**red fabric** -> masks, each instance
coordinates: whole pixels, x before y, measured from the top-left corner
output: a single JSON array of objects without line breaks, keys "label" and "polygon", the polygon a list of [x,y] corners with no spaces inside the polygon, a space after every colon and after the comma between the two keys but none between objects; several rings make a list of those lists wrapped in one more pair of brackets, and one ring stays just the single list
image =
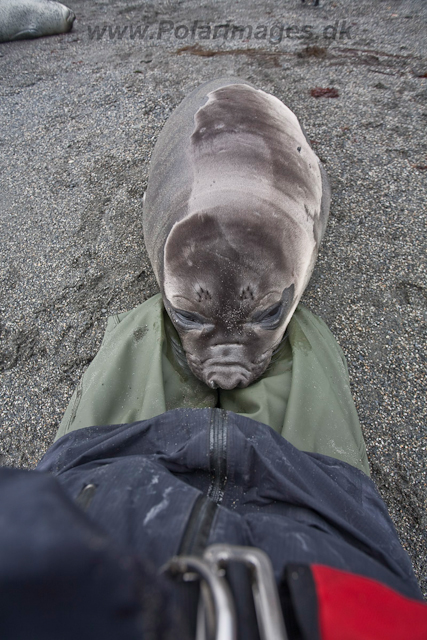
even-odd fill
[{"label": "red fabric", "polygon": [[400,595],[393,590],[373,580],[320,565],[311,565],[312,572],[316,587],[318,602],[319,628],[322,640],[427,640],[427,605]]}]

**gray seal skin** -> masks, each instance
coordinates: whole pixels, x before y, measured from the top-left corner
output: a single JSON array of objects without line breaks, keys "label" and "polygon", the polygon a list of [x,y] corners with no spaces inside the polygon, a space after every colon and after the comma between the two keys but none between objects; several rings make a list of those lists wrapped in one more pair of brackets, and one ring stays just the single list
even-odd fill
[{"label": "gray seal skin", "polygon": [[4,42],[22,39],[36,38],[42,36],[58,34],[70,31],[73,25],[75,14],[68,8],[62,4],[49,0],[0,0],[0,42]]},{"label": "gray seal skin", "polygon": [[330,197],[328,180],[319,160],[308,143],[295,115],[278,99],[237,78],[222,78],[204,84],[191,93],[172,114],[161,132],[152,155],[147,191],[144,197],[144,238],[167,311],[180,337],[189,367],[196,376],[212,388],[230,389],[247,386],[261,376],[268,366],[311,275],[328,218]]}]

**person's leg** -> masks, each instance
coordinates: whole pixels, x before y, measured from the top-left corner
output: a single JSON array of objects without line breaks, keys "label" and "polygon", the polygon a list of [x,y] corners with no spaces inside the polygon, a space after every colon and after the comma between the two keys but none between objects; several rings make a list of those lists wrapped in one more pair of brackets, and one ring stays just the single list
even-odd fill
[{"label": "person's leg", "polygon": [[229,391],[220,390],[220,408],[233,411],[269,425],[300,450],[324,454],[347,462],[369,474],[369,467],[361,428],[350,390],[347,366],[343,352],[324,322],[300,305],[291,319],[285,340],[280,352],[263,377],[245,389],[236,389]]},{"label": "person's leg", "polygon": [[157,295],[131,311],[110,317],[100,350],[84,374],[73,395],[59,427],[55,440],[73,430],[90,426],[128,423],[153,417],[171,409],[181,407],[201,408],[216,406],[217,394],[206,386],[176,361],[170,340],[165,339],[164,309],[161,296]]},{"label": "person's leg", "polygon": [[131,311],[110,318],[101,348],[77,387],[58,430],[56,439],[72,430],[93,425],[120,424],[149,418],[178,407],[198,408],[219,406],[267,424],[301,450],[326,454],[344,460],[368,473],[369,469],[361,429],[350,391],[347,368],[341,349],[324,323],[303,307],[299,306],[290,323],[287,337],[266,373],[262,378],[245,389],[213,391],[196,378],[188,368],[178,335],[164,310],[161,296],[157,295]]}]

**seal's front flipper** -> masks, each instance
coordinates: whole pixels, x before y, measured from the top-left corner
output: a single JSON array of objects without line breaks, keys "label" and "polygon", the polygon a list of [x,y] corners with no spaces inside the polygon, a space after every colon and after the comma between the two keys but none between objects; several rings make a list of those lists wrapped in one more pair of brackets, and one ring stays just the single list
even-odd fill
[{"label": "seal's front flipper", "polygon": [[32,39],[40,37],[43,35],[42,32],[36,29],[27,29],[22,31],[21,31],[15,35],[10,39],[13,40],[28,39]]}]

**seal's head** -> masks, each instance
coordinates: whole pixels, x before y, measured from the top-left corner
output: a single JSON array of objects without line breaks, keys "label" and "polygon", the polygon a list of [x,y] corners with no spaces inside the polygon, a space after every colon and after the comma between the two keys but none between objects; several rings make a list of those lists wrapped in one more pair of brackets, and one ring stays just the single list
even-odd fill
[{"label": "seal's head", "polygon": [[[285,229],[283,219],[269,215],[269,225],[265,224],[264,215],[258,210],[242,214],[242,203],[230,203],[226,210],[212,210],[192,215],[174,226],[165,245],[164,278],[163,295],[166,309],[179,334],[190,367],[194,374],[212,388],[230,389],[247,386],[262,375],[269,363],[273,352],[282,339],[287,325],[298,301],[298,275],[308,269],[298,248],[305,239],[300,236],[300,229],[289,220]],[[287,236],[289,251],[283,251],[283,234]]]},{"label": "seal's head", "polygon": [[169,120],[157,142],[152,161],[144,211],[144,235],[146,244],[168,313],[179,334],[189,366],[195,375],[212,388],[230,389],[248,386],[264,373],[275,349],[279,344],[311,274],[326,224],[329,206],[329,191],[326,178],[317,158],[307,141],[295,115],[278,99],[240,81],[220,79],[198,88],[184,100]]},{"label": "seal's head", "polygon": [[[30,23],[30,31],[33,30],[32,37],[36,37],[69,32],[72,28],[74,21],[76,17],[73,11],[64,5],[58,2],[44,0],[37,3],[32,2],[31,7],[28,11],[27,17]],[[23,35],[20,37],[29,37]]]}]

